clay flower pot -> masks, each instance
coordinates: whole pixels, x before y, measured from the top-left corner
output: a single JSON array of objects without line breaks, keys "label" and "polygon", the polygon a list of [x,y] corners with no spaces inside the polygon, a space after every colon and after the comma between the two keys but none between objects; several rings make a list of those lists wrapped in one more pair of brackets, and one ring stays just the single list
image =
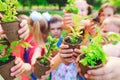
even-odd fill
[{"label": "clay flower pot", "polygon": [[5,80],[14,80],[15,77],[11,76],[10,75],[11,71],[10,70],[12,66],[13,68],[14,64],[15,56],[11,56],[8,58],[10,59],[4,62],[0,62],[0,74],[4,79]]},{"label": "clay flower pot", "polygon": [[[79,66],[81,69],[82,75],[86,74],[88,70],[98,69],[99,68],[105,65],[101,63],[103,62],[101,60],[97,61],[97,65],[93,66],[85,65],[85,66],[79,61],[84,58],[85,58],[85,55],[84,54],[80,54],[78,57],[79,62]],[[85,80],[86,80],[86,79],[85,78]]]},{"label": "clay flower pot", "polygon": [[9,42],[11,43],[12,41],[16,41],[20,39],[18,34],[18,30],[20,27],[19,28],[20,24],[20,21],[14,21],[12,22],[1,22],[0,24],[1,24],[4,31],[7,37]]},{"label": "clay flower pot", "polygon": [[42,59],[42,56],[41,58],[37,58],[36,62],[34,66],[34,75],[38,78],[40,79],[42,75],[44,75],[46,71],[48,71],[50,68],[50,62],[51,61],[47,60],[47,64],[44,64],[40,63],[40,59]]},{"label": "clay flower pot", "polygon": [[79,49],[81,44],[82,44],[83,37],[79,36],[75,38],[79,40],[78,41],[77,43],[71,43],[70,40],[71,35],[67,35],[63,40],[63,43],[70,46],[68,47],[73,49],[76,48],[78,48]]}]

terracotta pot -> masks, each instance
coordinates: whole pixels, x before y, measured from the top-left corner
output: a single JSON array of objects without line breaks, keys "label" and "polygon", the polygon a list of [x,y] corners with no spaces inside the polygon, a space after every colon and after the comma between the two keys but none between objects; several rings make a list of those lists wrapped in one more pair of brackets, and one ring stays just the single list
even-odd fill
[{"label": "terracotta pot", "polygon": [[[81,69],[81,71],[82,75],[86,74],[88,70],[98,69],[99,68],[105,65],[103,64],[102,63],[95,66],[91,66],[87,65],[85,66],[81,63],[79,61],[79,66]],[[85,56],[84,54],[80,54],[78,57],[79,60],[83,59]],[[86,78],[85,80],[87,80]]]},{"label": "terracotta pot", "polygon": [[11,70],[10,72],[11,67],[13,67],[14,66],[15,56],[10,56],[8,61],[4,62],[0,62],[0,74],[4,79],[5,80],[12,80],[16,77],[10,76]]},{"label": "terracotta pot", "polygon": [[72,43],[68,42],[71,41],[68,39],[72,36],[71,35],[67,35],[63,40],[63,43],[70,46],[68,47],[73,49],[76,48],[78,48],[79,49],[81,44],[82,44],[83,37],[78,36],[78,38],[77,36],[78,42],[76,43]]},{"label": "terracotta pot", "polygon": [[18,34],[18,30],[20,27],[19,28],[20,24],[20,21],[14,21],[12,22],[1,22],[2,27],[7,37],[9,42],[11,43],[13,41],[19,40],[20,39]]},{"label": "terracotta pot", "polygon": [[34,75],[38,78],[40,79],[42,75],[44,75],[46,71],[48,71],[50,68],[50,62],[51,61],[47,60],[47,64],[45,65],[41,63],[40,64],[40,60],[43,58],[41,57],[42,58],[37,58],[37,59],[34,66]]}]

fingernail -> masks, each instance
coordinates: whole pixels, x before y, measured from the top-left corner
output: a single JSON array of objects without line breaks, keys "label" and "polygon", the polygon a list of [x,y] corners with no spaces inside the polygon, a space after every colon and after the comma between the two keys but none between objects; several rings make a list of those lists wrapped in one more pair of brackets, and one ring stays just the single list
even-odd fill
[{"label": "fingernail", "polygon": [[85,76],[84,74],[85,78],[88,78],[88,75],[85,74]]},{"label": "fingernail", "polygon": [[15,71],[13,70],[15,69],[11,68],[11,72]]},{"label": "fingernail", "polygon": [[12,74],[11,72],[10,76],[14,76],[13,72]]},{"label": "fingernail", "polygon": [[91,72],[89,71],[86,73],[91,74]]}]

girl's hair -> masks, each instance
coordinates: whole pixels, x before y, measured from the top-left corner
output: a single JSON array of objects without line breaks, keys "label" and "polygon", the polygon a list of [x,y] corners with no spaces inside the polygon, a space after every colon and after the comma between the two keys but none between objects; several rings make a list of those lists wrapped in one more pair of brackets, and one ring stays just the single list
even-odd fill
[{"label": "girl's hair", "polygon": [[119,31],[120,29],[120,15],[115,15],[109,18],[105,19],[101,26],[102,29],[105,25],[109,24],[113,24],[119,27]]},{"label": "girl's hair", "polygon": [[34,21],[33,23],[33,27],[31,27],[32,31],[31,29],[31,34],[32,34],[35,41],[38,45],[44,44],[44,43],[43,39],[42,34],[47,32],[48,30],[48,26],[47,22],[44,18],[39,21]]},{"label": "girl's hair", "polygon": [[32,13],[30,15],[30,19],[31,19],[30,23],[32,27],[31,28],[31,33],[35,42],[39,45],[43,44],[44,46],[43,35],[44,33],[45,35],[48,31],[48,24],[44,17],[43,18],[42,14],[36,11],[32,11]]},{"label": "girl's hair", "polygon": [[98,13],[98,16],[102,13],[105,8],[109,8],[113,9],[114,15],[116,13],[116,9],[113,5],[109,3],[106,3],[102,5]]}]

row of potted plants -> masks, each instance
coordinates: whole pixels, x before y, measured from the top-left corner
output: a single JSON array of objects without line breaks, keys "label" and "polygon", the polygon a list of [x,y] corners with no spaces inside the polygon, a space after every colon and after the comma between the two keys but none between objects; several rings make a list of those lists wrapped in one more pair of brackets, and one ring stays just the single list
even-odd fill
[{"label": "row of potted plants", "polygon": [[22,40],[20,40],[18,33],[17,33],[20,28],[20,20],[17,19],[16,15],[17,13],[15,4],[17,3],[17,0],[5,0],[4,2],[1,0],[0,1],[0,8],[1,6],[0,10],[2,14],[3,12],[3,16],[1,20],[0,24],[5,33],[5,34],[7,37],[6,39],[2,40],[0,40],[0,73],[4,79],[5,80],[12,80],[16,77],[11,77],[10,75],[11,71],[10,73],[11,66],[12,67],[14,66],[14,62],[16,57],[11,55],[13,50],[18,51],[20,51],[16,49],[16,46],[19,45],[23,47],[24,48],[28,49],[28,47],[32,47],[31,45],[26,42],[25,42]]}]

